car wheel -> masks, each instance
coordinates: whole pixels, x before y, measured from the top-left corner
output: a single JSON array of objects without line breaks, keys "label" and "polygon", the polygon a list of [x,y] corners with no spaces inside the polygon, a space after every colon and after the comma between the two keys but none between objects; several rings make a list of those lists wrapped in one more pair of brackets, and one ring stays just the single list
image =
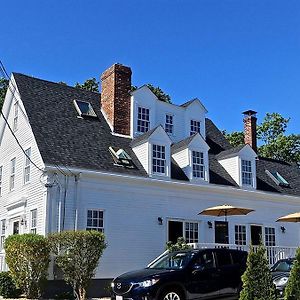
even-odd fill
[{"label": "car wheel", "polygon": [[160,300],[184,300],[184,297],[182,292],[177,289],[170,289],[166,291],[161,294]]}]

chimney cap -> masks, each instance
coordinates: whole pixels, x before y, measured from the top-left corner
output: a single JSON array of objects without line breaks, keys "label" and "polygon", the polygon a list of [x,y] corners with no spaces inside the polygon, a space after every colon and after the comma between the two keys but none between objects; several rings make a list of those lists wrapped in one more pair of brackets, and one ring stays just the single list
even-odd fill
[{"label": "chimney cap", "polygon": [[254,116],[258,113],[256,111],[252,110],[248,110],[246,111],[245,111],[241,114],[244,114],[246,116]]}]

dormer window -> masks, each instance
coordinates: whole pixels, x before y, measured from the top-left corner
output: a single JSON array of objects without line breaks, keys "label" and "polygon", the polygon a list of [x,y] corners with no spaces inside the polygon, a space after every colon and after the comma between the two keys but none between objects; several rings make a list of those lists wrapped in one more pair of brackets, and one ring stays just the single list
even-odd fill
[{"label": "dormer window", "polygon": [[252,168],[251,161],[247,160],[242,160],[242,185],[246,185],[251,186],[253,185],[252,174]]},{"label": "dormer window", "polygon": [[192,135],[196,133],[199,133],[200,135],[200,121],[195,120],[191,120],[190,123],[190,135]]},{"label": "dormer window", "polygon": [[74,100],[74,105],[80,117],[84,116],[91,117],[97,117],[97,116],[91,104],[88,102],[83,101],[79,100]]},{"label": "dormer window", "polygon": [[153,144],[152,147],[152,168],[153,174],[155,174],[164,175],[166,172],[165,168],[166,162],[166,155],[165,146]]},{"label": "dormer window", "polygon": [[129,154],[123,149],[122,148],[117,150],[110,146],[109,149],[109,150],[112,155],[114,161],[116,166],[122,166],[126,168],[135,168],[135,166]]},{"label": "dormer window", "polygon": [[171,134],[172,136],[173,132],[173,115],[167,114],[166,113],[165,128],[166,133]]},{"label": "dormer window", "polygon": [[204,156],[203,152],[193,151],[192,152],[192,166],[193,178],[198,179],[205,179],[205,169],[204,160]]},{"label": "dormer window", "polygon": [[19,104],[17,100],[14,104],[14,111],[13,126],[13,131],[16,131],[18,127],[18,118]]},{"label": "dormer window", "polygon": [[150,128],[150,112],[148,108],[140,107],[138,107],[138,112],[137,127],[137,131],[141,133],[143,133],[147,132]]}]

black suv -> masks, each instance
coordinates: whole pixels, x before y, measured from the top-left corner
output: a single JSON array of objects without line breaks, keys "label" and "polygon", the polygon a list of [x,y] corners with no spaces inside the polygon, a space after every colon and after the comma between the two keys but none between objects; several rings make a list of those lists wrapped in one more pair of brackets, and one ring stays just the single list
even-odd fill
[{"label": "black suv", "polygon": [[114,279],[112,283],[112,299],[119,300],[150,300],[154,299],[161,300],[206,299],[212,299],[230,296],[238,296],[241,288],[241,276],[246,268],[247,252],[238,250],[224,249],[200,249],[196,250],[177,251],[172,253],[167,253],[146,268],[141,270],[126,273]]}]

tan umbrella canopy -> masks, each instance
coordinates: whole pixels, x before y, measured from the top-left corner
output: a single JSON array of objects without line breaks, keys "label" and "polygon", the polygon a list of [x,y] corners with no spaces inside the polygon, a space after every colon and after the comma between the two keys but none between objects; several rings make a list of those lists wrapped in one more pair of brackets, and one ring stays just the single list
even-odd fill
[{"label": "tan umbrella canopy", "polygon": [[281,217],[275,221],[278,222],[300,222],[300,212],[296,212],[298,213],[294,213]]},{"label": "tan umbrella canopy", "polygon": [[227,220],[227,216],[236,215],[246,215],[251,212],[255,210],[247,208],[233,206],[225,204],[223,205],[207,208],[197,214],[215,216],[225,216],[225,221]]}]

